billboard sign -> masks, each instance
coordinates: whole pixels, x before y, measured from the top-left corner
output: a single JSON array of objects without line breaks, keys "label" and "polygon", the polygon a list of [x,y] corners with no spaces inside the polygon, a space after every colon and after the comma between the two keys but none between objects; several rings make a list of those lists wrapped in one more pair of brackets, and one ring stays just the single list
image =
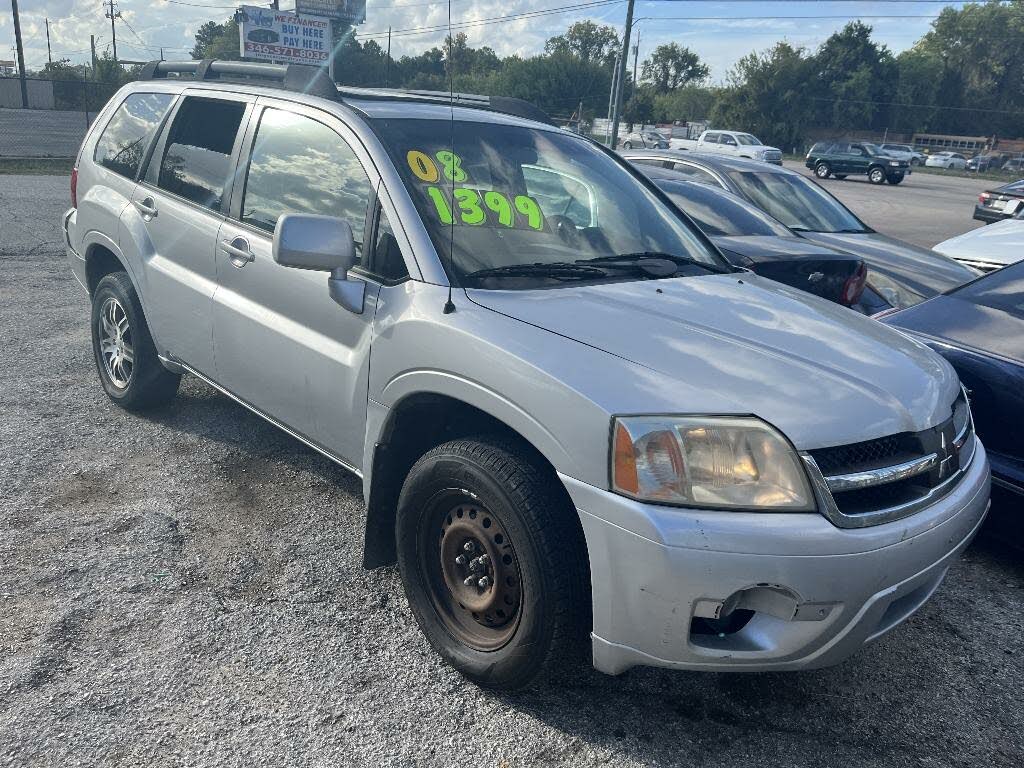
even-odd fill
[{"label": "billboard sign", "polygon": [[327,62],[333,45],[330,19],[300,15],[293,12],[243,5],[239,16],[240,44],[240,53],[243,57],[276,62],[321,65]]},{"label": "billboard sign", "polygon": [[328,18],[352,25],[363,23],[366,17],[366,0],[296,0],[296,11],[301,14]]}]

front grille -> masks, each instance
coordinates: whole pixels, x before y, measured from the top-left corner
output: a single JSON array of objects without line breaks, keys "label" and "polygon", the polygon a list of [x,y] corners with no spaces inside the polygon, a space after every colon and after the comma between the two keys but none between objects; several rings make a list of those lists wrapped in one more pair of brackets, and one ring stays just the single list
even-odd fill
[{"label": "front grille", "polygon": [[861,525],[883,522],[911,512],[947,491],[973,456],[973,427],[966,398],[962,393],[953,405],[950,417],[935,427],[915,433],[900,433],[862,442],[809,451],[811,469],[828,503],[825,512],[836,524]]},{"label": "front grille", "polygon": [[782,156],[781,152],[776,150],[767,150],[764,156],[766,160],[780,160]]}]

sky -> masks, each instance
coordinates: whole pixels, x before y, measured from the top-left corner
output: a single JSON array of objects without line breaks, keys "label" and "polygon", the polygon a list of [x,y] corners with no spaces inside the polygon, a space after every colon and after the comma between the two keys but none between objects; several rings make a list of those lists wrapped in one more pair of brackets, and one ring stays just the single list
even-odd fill
[{"label": "sky", "polygon": [[[859,19],[874,27],[876,39],[897,53],[913,45],[945,5],[959,7],[965,4],[923,0],[784,0],[776,1],[637,0],[633,35],[639,34],[640,62],[659,44],[675,41],[695,51],[710,66],[712,82],[721,82],[738,59],[751,51],[767,49],[780,39],[813,49],[850,20]],[[469,23],[465,30],[473,47],[488,45],[501,55],[541,53],[546,39],[562,32],[574,21],[588,19],[623,30],[627,2],[618,0],[451,0],[452,24]],[[141,60],[158,58],[161,45],[166,59],[188,59],[197,27],[209,20],[224,21],[237,7],[228,0],[121,0],[117,5],[123,18],[116,21],[119,59]],[[48,61],[44,20],[49,17],[52,58],[67,58],[76,63],[89,61],[89,34],[96,35],[98,52],[109,49],[111,37],[110,21],[104,17],[103,0],[19,0],[27,69],[38,69]],[[367,0],[367,21],[357,27],[357,37],[377,39],[385,47],[388,26],[393,27],[392,54],[396,57],[420,52],[443,41],[449,10],[448,0]],[[11,0],[0,0],[0,60],[15,60]],[[533,15],[497,23],[475,23],[523,13]],[[294,0],[281,0],[282,9],[294,8]],[[434,31],[414,31],[429,26],[442,27]],[[571,7],[553,14],[548,10]]]}]

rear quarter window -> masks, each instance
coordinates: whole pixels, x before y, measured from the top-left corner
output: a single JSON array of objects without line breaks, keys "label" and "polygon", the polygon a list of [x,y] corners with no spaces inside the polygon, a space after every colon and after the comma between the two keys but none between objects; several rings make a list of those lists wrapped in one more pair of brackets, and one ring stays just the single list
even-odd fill
[{"label": "rear quarter window", "polygon": [[138,172],[147,148],[157,131],[174,98],[172,94],[146,93],[136,93],[128,96],[116,110],[100,136],[93,155],[95,162],[123,176],[134,178]]}]

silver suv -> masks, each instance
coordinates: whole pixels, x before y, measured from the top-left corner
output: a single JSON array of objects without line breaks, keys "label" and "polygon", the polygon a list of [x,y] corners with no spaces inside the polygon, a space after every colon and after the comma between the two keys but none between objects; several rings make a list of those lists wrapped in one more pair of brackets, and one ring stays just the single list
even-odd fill
[{"label": "silver suv", "polygon": [[594,666],[612,675],[639,664],[698,670],[789,670],[833,664],[898,625],[927,600],[981,524],[988,506],[989,467],[956,374],[942,358],[895,331],[837,305],[732,268],[695,226],[629,165],[589,140],[554,128],[530,105],[510,99],[339,89],[316,69],[205,62],[153,65],[111,100],[84,141],[72,182],[73,207],[63,219],[71,268],[92,299],[92,343],[101,383],[114,402],[134,410],[171,402],[183,373],[192,373],[362,478],[366,505],[364,562],[369,568],[397,561],[412,610],[429,641],[449,663],[480,684],[505,688],[523,685],[590,636]]}]

